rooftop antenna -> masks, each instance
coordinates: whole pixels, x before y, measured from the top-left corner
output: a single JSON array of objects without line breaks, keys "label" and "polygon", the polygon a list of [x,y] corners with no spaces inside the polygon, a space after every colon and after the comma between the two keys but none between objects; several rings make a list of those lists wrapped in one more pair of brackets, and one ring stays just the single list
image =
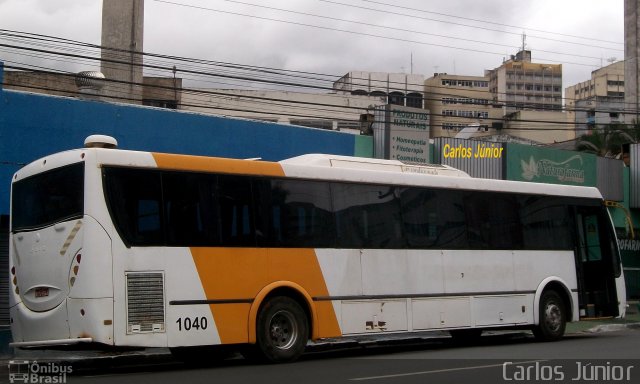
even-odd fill
[{"label": "rooftop antenna", "polygon": [[411,51],[410,62],[410,74],[413,74],[413,54]]},{"label": "rooftop antenna", "polygon": [[523,31],[522,36],[522,46],[521,51],[523,52],[525,51],[526,43],[526,33],[527,32]]}]

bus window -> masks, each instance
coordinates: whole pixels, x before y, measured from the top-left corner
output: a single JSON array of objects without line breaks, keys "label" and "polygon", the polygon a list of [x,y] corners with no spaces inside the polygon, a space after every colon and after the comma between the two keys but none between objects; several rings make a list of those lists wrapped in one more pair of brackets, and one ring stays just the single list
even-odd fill
[{"label": "bus window", "polygon": [[213,197],[213,190],[215,185],[216,177],[212,175],[191,173],[178,173],[168,172],[163,175],[162,183],[163,187],[163,197],[165,217],[167,230],[167,245],[174,246],[215,246],[220,244],[219,225],[219,216]]},{"label": "bus window", "polygon": [[333,205],[335,210],[338,247],[343,248],[405,248],[405,243],[402,232],[400,216],[400,200],[396,195],[397,188],[386,186],[333,183],[332,187]]},{"label": "bus window", "polygon": [[468,193],[464,197],[469,246],[475,249],[522,249],[522,227],[520,221],[518,204],[515,195],[489,193]]},{"label": "bus window", "polygon": [[216,192],[216,196],[220,214],[221,234],[221,241],[223,246],[237,246],[256,247],[256,240],[254,234],[254,209],[252,195],[251,178],[222,175],[218,177],[218,182]]},{"label": "bus window", "polygon": [[13,186],[12,217],[12,232],[37,228],[62,221],[81,217],[84,211],[84,162],[59,168],[15,182]]},{"label": "bus window", "polygon": [[465,217],[462,202],[462,193],[458,191],[444,191],[435,189],[405,188],[401,194],[402,223],[409,248],[421,249],[438,248],[458,249],[466,246],[466,234]]},{"label": "bus window", "polygon": [[116,228],[127,245],[142,246],[155,246],[164,244],[161,211],[161,194],[161,172],[141,169],[111,168],[105,168],[104,172],[105,178],[105,190],[108,203]]},{"label": "bus window", "polygon": [[573,232],[572,228],[573,224],[572,217],[569,211],[568,201],[563,201],[557,198],[552,197],[530,196],[520,197],[521,202],[520,215],[522,226],[524,249],[547,250],[559,250],[563,249],[570,250],[574,249]]},{"label": "bus window", "polygon": [[328,183],[300,180],[285,180],[275,179],[265,183],[264,188],[260,188],[260,207],[270,207],[265,212],[263,208],[261,214],[269,216],[266,231],[269,235],[268,243],[272,246],[283,246],[328,248],[335,246],[335,229],[331,205],[331,195]]}]

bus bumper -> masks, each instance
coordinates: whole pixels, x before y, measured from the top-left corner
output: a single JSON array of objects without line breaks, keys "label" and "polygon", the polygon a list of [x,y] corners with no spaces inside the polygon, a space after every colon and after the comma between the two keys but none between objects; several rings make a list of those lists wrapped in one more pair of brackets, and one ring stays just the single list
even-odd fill
[{"label": "bus bumper", "polygon": [[12,335],[14,341],[12,346],[19,347],[65,345],[92,342],[113,345],[113,298],[80,299],[68,298],[58,306],[51,310],[43,312],[32,311],[21,302],[10,309]]}]

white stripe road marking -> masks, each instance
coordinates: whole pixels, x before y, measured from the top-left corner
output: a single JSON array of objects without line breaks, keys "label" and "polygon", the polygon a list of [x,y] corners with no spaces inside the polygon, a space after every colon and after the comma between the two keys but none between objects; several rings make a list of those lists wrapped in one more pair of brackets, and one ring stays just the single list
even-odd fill
[{"label": "white stripe road marking", "polygon": [[[348,379],[351,381],[358,381],[373,380],[391,378],[411,376],[430,374],[435,373],[439,373],[459,371],[490,368],[501,367],[505,364],[503,363],[497,364],[478,366],[455,368],[444,369],[425,371],[411,372],[395,374],[376,376],[354,378]],[[512,362],[513,365],[528,364],[532,364],[530,363],[549,361],[547,360],[532,360],[530,361]]]}]

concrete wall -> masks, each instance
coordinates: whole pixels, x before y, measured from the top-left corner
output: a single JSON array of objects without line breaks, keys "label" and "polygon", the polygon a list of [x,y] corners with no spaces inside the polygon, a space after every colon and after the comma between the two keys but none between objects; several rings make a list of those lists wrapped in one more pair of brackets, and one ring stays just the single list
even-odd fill
[{"label": "concrete wall", "polygon": [[46,93],[51,95],[64,96],[71,96],[78,93],[78,88],[75,82],[75,75],[44,73],[21,71],[6,71],[4,77],[4,89],[18,90],[27,92]]},{"label": "concrete wall", "polygon": [[564,112],[560,111],[538,111],[525,110],[512,113],[505,117],[505,124],[503,134],[524,138],[537,142],[547,144],[575,139],[575,132],[572,126],[566,124],[566,116]]},{"label": "concrete wall", "polygon": [[228,89],[200,89],[201,92],[191,90],[182,92],[180,110],[199,112],[210,114],[215,113],[227,116],[231,116],[296,125],[313,126],[308,124],[317,124],[316,127],[323,126],[339,129],[344,126],[356,128],[360,127],[359,119],[361,114],[372,113],[369,107],[386,104],[386,98],[379,97],[330,93],[314,93],[283,91],[263,91]]}]

